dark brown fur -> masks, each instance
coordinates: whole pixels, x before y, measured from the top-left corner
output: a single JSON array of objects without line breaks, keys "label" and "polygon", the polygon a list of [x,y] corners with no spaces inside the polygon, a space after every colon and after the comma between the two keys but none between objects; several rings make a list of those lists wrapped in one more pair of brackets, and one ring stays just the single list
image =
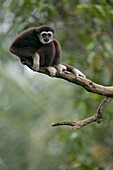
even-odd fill
[{"label": "dark brown fur", "polygon": [[[49,31],[53,32],[53,36],[54,34],[54,29],[51,27],[46,25],[42,25],[44,26],[30,28],[25,31],[24,31],[17,36],[13,41],[9,49],[11,53],[15,54],[16,55],[20,58],[21,62],[26,58],[31,61],[32,61],[33,64],[33,56],[36,52],[39,54],[40,58],[40,65],[41,67],[54,66],[60,64],[61,56],[61,49],[59,44],[57,40],[54,39],[53,41],[48,44],[42,44],[39,39],[39,36],[42,31]],[[68,71],[73,72],[75,68],[69,65],[61,63],[62,65],[66,66]]]},{"label": "dark brown fur", "polygon": [[44,25],[45,26],[38,27],[34,27],[22,32],[15,38],[10,47],[10,52],[18,56],[21,60],[25,58],[26,57],[30,60],[32,60],[32,56],[37,52],[39,54],[40,58],[40,66],[44,67],[47,66],[52,66],[60,64],[61,53],[61,49],[59,44],[57,40],[54,39],[53,41],[48,44],[42,44],[39,40],[39,39],[38,35],[43,31],[52,31],[54,35],[54,29],[52,27]]}]

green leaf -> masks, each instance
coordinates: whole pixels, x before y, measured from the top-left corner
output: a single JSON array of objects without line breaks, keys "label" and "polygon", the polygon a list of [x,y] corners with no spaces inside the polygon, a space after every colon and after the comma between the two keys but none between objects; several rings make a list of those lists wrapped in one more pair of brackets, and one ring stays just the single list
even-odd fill
[{"label": "green leaf", "polygon": [[82,4],[79,5],[78,4],[75,10],[75,12],[79,12],[85,10],[90,9],[90,7]]},{"label": "green leaf", "polygon": [[102,16],[105,18],[106,17],[107,17],[106,13],[103,6],[101,5],[94,5],[94,7],[101,15]]}]

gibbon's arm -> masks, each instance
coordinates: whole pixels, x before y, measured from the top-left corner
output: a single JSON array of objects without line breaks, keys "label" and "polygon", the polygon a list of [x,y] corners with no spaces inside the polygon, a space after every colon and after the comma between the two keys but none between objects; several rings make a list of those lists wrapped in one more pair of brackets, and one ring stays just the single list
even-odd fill
[{"label": "gibbon's arm", "polygon": [[36,49],[37,49],[37,42],[34,36],[34,31],[35,29],[33,28],[31,28],[29,29],[25,31],[24,31],[17,36],[13,41],[9,49],[11,53],[12,53],[18,56],[21,60],[22,62],[22,59],[27,58],[32,58],[33,60],[33,69],[34,71],[38,71],[39,69],[39,56]]},{"label": "gibbon's arm", "polygon": [[55,54],[54,65],[56,65],[60,64],[61,56],[61,49],[60,45],[57,40],[54,39],[53,41],[55,48]]},{"label": "gibbon's arm", "polygon": [[27,30],[22,32],[15,38],[10,46],[9,51],[10,49],[10,52],[18,56],[19,57],[32,57],[33,55],[34,53],[35,55],[36,49],[36,45],[37,43],[35,39],[34,38],[34,28],[30,29]]},{"label": "gibbon's arm", "polygon": [[62,73],[62,71],[67,69],[66,66],[65,66],[60,63],[61,57],[61,49],[60,45],[57,40],[54,39],[53,44],[54,42],[55,48],[55,56],[54,65],[56,69],[57,69],[59,73]]},{"label": "gibbon's arm", "polygon": [[19,47],[12,45],[9,50],[10,50],[10,52],[16,55],[21,59],[24,58],[31,58],[32,56],[33,60],[33,69],[34,71],[38,71],[39,69],[39,62],[40,58],[38,54],[33,48],[27,47],[21,48],[23,47]]},{"label": "gibbon's arm", "polygon": [[55,66],[59,72],[60,73],[62,73],[63,70],[66,70],[72,72],[77,78],[79,76],[86,77],[84,74],[77,69],[67,64],[61,63],[60,64],[61,54],[61,49],[60,45],[57,40],[52,41],[54,42],[56,51],[55,62]]},{"label": "gibbon's arm", "polygon": [[13,45],[9,48],[10,52],[16,55],[21,58],[22,57],[32,57],[36,52],[33,48],[29,47],[20,47],[16,45],[11,44]]},{"label": "gibbon's arm", "polygon": [[33,69],[34,71],[38,71],[39,69],[39,60],[40,58],[37,52],[36,53],[36,49],[28,46],[29,47],[21,47],[21,45],[17,44],[16,46],[15,43],[11,45],[9,51],[10,49],[10,52],[18,56],[20,59],[25,58],[33,58]]}]

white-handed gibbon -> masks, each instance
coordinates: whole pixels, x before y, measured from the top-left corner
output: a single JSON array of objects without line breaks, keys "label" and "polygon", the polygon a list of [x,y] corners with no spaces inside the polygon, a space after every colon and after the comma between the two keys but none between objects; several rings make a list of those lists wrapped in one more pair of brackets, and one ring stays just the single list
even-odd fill
[{"label": "white-handed gibbon", "polygon": [[55,30],[51,27],[47,25],[42,25],[44,26],[30,28],[24,31],[17,36],[13,41],[9,49],[11,53],[15,54],[16,55],[20,58],[21,61],[25,58],[29,59],[27,60],[32,60],[33,65],[32,69],[35,71],[39,71],[39,67],[46,67],[46,68],[49,72],[51,76],[55,76],[56,72],[62,73],[63,70],[65,70],[73,72],[76,76],[76,77],[80,76],[84,77],[86,76],[77,69],[69,65],[61,63],[61,49],[59,44],[57,40],[55,39],[54,38],[54,34]]}]

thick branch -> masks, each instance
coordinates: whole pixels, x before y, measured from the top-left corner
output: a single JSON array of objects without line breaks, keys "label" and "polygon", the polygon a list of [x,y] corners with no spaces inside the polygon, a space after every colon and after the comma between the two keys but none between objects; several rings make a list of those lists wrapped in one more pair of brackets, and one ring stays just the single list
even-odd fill
[{"label": "thick branch", "polygon": [[[97,84],[86,78],[80,77],[76,78],[74,74],[70,72],[65,71],[61,74],[57,73],[57,75],[55,77],[59,78],[64,79],[70,82],[81,86],[87,90],[89,92],[95,93],[100,95],[113,97],[113,86],[105,86]],[[28,66],[28,67],[32,69],[32,63],[30,61],[26,60],[21,62],[23,63],[21,64],[24,64]],[[49,76],[50,76],[49,72],[44,68],[40,68],[38,72],[46,74]]]},{"label": "thick branch", "polygon": [[52,123],[52,125],[53,127],[63,125],[74,126],[73,129],[78,129],[84,126],[89,124],[90,123],[95,122],[100,123],[101,122],[103,117],[103,113],[107,105],[113,98],[111,97],[105,97],[99,107],[94,115],[90,117],[80,121],[75,122],[63,121],[65,122]]}]

